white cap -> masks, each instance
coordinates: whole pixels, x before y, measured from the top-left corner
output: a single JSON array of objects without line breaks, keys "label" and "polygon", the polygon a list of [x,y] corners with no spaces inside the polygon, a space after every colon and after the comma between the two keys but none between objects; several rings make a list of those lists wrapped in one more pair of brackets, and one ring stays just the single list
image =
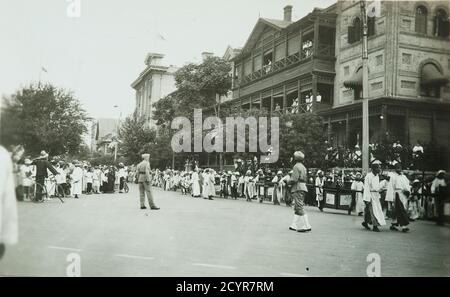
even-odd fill
[{"label": "white cap", "polygon": [[296,151],[294,154],[294,159],[297,160],[304,160],[305,156],[303,152],[299,151]]}]

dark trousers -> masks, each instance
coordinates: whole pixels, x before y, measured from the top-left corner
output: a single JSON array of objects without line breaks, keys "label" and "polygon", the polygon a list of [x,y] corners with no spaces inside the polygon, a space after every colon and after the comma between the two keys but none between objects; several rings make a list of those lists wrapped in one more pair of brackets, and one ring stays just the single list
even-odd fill
[{"label": "dark trousers", "polygon": [[439,225],[444,225],[444,203],[445,195],[439,194],[435,196],[436,210],[437,214],[436,223]]},{"label": "dark trousers", "polygon": [[92,183],[87,183],[87,193],[92,193]]},{"label": "dark trousers", "polygon": [[36,184],[37,182],[36,189],[36,200],[40,201],[41,199],[42,201],[42,191],[44,190],[45,176],[36,176]]},{"label": "dark trousers", "polygon": [[121,190],[121,192],[124,188],[125,178],[123,177],[120,178],[119,190]]},{"label": "dark trousers", "polygon": [[392,213],[394,221],[395,219],[399,225],[400,226],[405,226],[409,225],[409,217],[405,209],[403,204],[400,199],[398,193],[395,194],[394,209]]}]

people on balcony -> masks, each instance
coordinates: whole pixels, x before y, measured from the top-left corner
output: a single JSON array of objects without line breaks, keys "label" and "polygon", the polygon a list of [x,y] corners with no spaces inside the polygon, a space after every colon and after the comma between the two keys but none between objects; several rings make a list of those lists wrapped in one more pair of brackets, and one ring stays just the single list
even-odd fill
[{"label": "people on balcony", "polygon": [[269,59],[267,63],[267,65],[266,63],[263,67],[265,75],[266,74],[270,73],[272,69],[272,60]]},{"label": "people on balcony", "polygon": [[291,107],[291,113],[294,114],[298,113],[298,109],[299,105],[298,102],[298,98],[296,98],[296,100],[295,98]]},{"label": "people on balcony", "polygon": [[276,103],[275,110],[274,108],[275,113],[281,113],[281,107],[279,103]]}]

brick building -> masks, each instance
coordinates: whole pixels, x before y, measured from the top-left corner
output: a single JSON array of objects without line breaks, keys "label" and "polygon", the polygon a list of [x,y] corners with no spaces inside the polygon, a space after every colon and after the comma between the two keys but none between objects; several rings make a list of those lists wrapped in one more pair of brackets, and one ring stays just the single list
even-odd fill
[{"label": "brick building", "polygon": [[[326,120],[329,141],[335,145],[353,146],[362,142],[362,108],[360,99],[362,92],[362,28],[360,1],[339,1],[325,9],[316,9],[296,22],[291,19],[293,6],[285,7],[283,20],[259,19],[240,54],[234,58],[233,85],[233,99],[230,103],[245,109],[262,108],[275,112],[291,112],[294,105],[299,112],[316,112]],[[449,80],[450,70],[449,1],[420,2],[416,1],[381,1],[379,15],[368,19],[369,82],[370,141],[375,142],[385,135],[392,140],[398,140],[405,145],[413,145],[418,141],[450,147],[450,91]]]}]

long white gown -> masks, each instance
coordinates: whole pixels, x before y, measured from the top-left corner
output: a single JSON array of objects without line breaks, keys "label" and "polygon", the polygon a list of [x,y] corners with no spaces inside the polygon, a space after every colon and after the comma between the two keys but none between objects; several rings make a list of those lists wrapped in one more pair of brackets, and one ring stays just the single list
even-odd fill
[{"label": "long white gown", "polygon": [[382,226],[386,225],[386,223],[380,200],[380,194],[379,192],[382,186],[380,183],[378,174],[377,177],[371,172],[366,175],[364,185],[363,201],[371,202],[374,216],[378,222],[378,224]]},{"label": "long white gown", "polygon": [[79,167],[75,167],[72,173],[71,191],[71,195],[81,195],[82,193],[82,188],[83,170]]},{"label": "long white gown", "polygon": [[192,175],[192,194],[195,198],[196,197],[200,196],[200,191],[199,176],[197,172],[194,172]]}]

